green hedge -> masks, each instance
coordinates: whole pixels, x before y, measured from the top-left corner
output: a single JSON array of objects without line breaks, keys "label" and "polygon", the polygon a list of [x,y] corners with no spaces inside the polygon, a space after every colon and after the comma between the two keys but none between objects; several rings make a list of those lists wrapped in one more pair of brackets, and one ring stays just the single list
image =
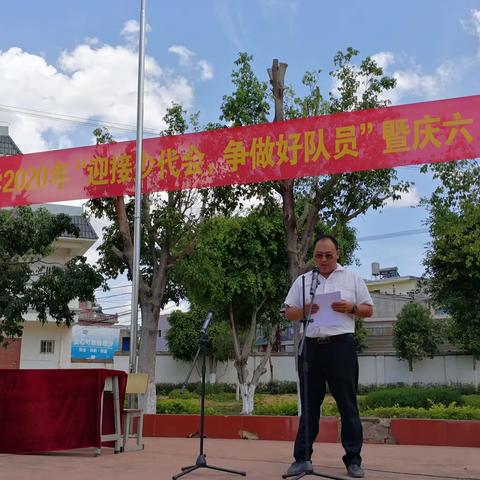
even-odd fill
[{"label": "green hedge", "polygon": [[254,415],[261,415],[284,416],[297,416],[297,402],[280,402],[282,403],[266,405],[268,404],[259,404],[255,403],[254,411]]},{"label": "green hedge", "polygon": [[256,389],[256,393],[265,394],[297,394],[297,383],[292,381],[275,381],[273,382],[263,383],[258,385]]},{"label": "green hedge", "polygon": [[[161,400],[157,401],[157,414],[200,414],[200,405],[197,399],[192,401],[188,400],[179,401],[181,400]],[[210,407],[205,407],[205,415],[217,415],[219,414],[214,408]]]},{"label": "green hedge", "polygon": [[[207,383],[205,387],[206,394],[235,393],[236,389],[235,384],[217,383],[213,384]],[[177,390],[181,390],[184,384],[164,383],[157,383],[156,386],[156,391],[157,395],[165,396],[169,395],[172,391]],[[194,392],[200,395],[201,389],[201,385],[200,381],[195,383],[190,383],[186,384],[184,391]]]},{"label": "green hedge", "polygon": [[447,406],[454,402],[458,405],[464,405],[464,400],[460,392],[449,388],[439,387],[420,388],[410,387],[401,387],[374,391],[368,393],[365,398],[364,404],[367,409],[373,409],[383,407],[411,407],[428,409],[432,403]]},{"label": "green hedge", "polygon": [[361,412],[361,417],[399,418],[414,418],[437,419],[468,420],[480,420],[480,409],[468,406],[457,406],[454,402],[448,406],[440,404],[430,404],[430,408],[398,407],[383,407],[367,410]]}]

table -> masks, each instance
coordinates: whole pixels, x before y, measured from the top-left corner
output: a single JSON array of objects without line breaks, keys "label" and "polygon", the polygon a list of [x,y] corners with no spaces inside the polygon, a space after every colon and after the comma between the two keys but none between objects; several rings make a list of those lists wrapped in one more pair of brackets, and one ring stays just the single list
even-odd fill
[{"label": "table", "polygon": [[0,370],[0,453],[18,453],[39,452],[94,447],[98,455],[103,442],[113,441],[116,452],[120,450],[121,442],[121,419],[124,403],[127,374],[122,371],[103,369],[29,369],[27,370]]}]

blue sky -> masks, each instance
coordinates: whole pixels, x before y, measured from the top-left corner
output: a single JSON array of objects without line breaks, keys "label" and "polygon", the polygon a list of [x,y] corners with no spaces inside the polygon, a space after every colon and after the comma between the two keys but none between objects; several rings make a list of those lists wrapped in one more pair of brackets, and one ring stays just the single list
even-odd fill
[{"label": "blue sky", "polygon": [[[321,88],[325,96],[333,86],[328,73],[332,68],[332,58],[338,50],[351,46],[360,50],[360,57],[374,56],[388,74],[397,78],[398,88],[389,96],[394,104],[400,104],[477,94],[480,75],[480,6],[477,0],[405,0],[401,3],[371,0],[338,2],[307,0],[178,0],[174,2],[147,0],[148,41],[147,45],[145,126],[150,133],[160,130],[165,109],[173,101],[180,102],[191,112],[200,111],[200,123],[218,120],[222,96],[232,91],[230,76],[238,52],[245,51],[254,56],[254,68],[260,78],[267,80],[266,69],[275,57],[289,64],[285,81],[301,93],[300,80],[306,70],[322,69]],[[140,0],[48,0],[19,0],[3,4],[0,37],[0,124],[9,126],[11,135],[24,153],[91,144],[93,123],[124,124],[122,129],[111,129],[117,139],[135,139],[137,57],[136,48]],[[425,210],[415,207],[420,197],[428,195],[433,187],[431,178],[420,175],[416,166],[398,169],[401,177],[415,182],[415,187],[403,200],[379,213],[369,213],[353,222],[360,238],[424,228]],[[361,263],[357,271],[369,279],[371,262],[378,261],[383,266],[397,265],[402,275],[420,275],[423,271],[421,263],[428,234],[418,234],[378,240],[361,240],[357,256]],[[73,122],[59,119],[59,115],[74,117]]]}]

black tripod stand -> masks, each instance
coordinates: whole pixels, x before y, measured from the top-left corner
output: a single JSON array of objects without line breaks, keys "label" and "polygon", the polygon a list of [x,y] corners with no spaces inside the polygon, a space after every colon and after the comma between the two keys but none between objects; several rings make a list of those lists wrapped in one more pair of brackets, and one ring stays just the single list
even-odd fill
[{"label": "black tripod stand", "polygon": [[[302,276],[303,317],[301,322],[303,326],[303,334],[299,344],[298,352],[302,362],[303,374],[303,387],[301,392],[302,412],[304,419],[304,425],[305,447],[306,453],[305,458],[309,458],[310,454],[308,445],[309,433],[309,420],[308,397],[308,371],[307,348],[306,338],[307,332],[307,325],[312,322],[311,315],[313,300],[318,284],[318,278],[319,272],[315,267],[312,277],[312,281],[310,289],[310,304],[308,314],[306,314],[305,297],[305,276]],[[310,468],[299,474],[286,474],[282,475],[283,479],[294,477],[294,480],[297,480],[307,475],[316,476],[336,480],[342,480],[345,478],[326,474],[321,474],[314,471],[310,461]]]},{"label": "black tripod stand", "polygon": [[204,453],[204,428],[205,406],[205,388],[206,366],[206,347],[208,346],[209,340],[207,332],[209,324],[213,317],[213,312],[210,310],[201,330],[201,335],[199,341],[199,346],[189,372],[183,385],[182,390],[184,389],[189,379],[195,365],[200,352],[202,352],[201,386],[201,399],[200,422],[200,452],[194,465],[181,468],[182,472],[172,477],[172,480],[175,480],[200,468],[205,468],[229,473],[246,476],[246,472],[232,470],[215,466],[207,465],[206,456]]}]

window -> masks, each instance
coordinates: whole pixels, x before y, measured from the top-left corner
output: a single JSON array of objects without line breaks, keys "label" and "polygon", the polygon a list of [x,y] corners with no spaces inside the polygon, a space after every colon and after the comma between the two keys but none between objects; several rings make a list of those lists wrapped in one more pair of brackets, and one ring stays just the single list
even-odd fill
[{"label": "window", "polygon": [[158,330],[158,337],[160,338],[162,335],[162,331],[160,330]]},{"label": "window", "polygon": [[53,354],[54,352],[54,347],[55,341],[53,340],[41,340],[40,351],[40,353],[49,354]]}]

